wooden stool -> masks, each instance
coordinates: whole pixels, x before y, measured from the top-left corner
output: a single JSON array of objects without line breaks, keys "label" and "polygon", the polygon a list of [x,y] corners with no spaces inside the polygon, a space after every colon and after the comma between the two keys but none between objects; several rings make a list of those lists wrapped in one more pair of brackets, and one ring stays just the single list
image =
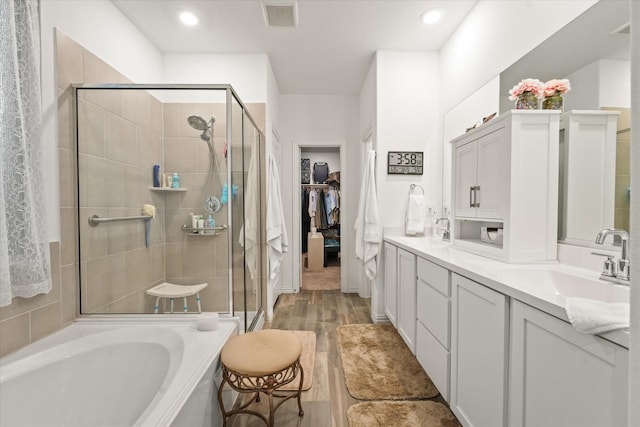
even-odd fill
[{"label": "wooden stool", "polygon": [[[223,426],[227,426],[227,418],[237,413],[246,413],[254,415],[262,419],[269,427],[274,426],[274,413],[286,400],[297,397],[299,412],[299,417],[304,415],[301,404],[301,396],[304,374],[300,362],[302,346],[298,338],[288,331],[272,329],[251,332],[231,338],[224,346],[221,353],[222,379],[218,392],[218,399],[223,418]],[[227,412],[224,407],[222,396],[223,387],[226,382],[239,393],[255,393],[248,402],[243,404],[238,408]],[[246,408],[254,401],[259,401],[260,393],[266,393],[269,400],[269,411],[268,418],[260,413]],[[280,387],[293,381],[300,372],[300,382],[297,392],[286,394],[277,394],[273,392]],[[274,407],[273,397],[282,398]]]}]

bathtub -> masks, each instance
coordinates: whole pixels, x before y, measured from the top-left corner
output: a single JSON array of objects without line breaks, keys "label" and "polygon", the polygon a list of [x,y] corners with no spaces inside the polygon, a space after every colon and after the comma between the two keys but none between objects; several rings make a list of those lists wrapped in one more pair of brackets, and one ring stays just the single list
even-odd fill
[{"label": "bathtub", "polygon": [[[219,357],[222,346],[231,335],[237,333],[237,319],[221,319],[219,328],[213,331],[197,331],[195,316],[150,319],[105,317],[79,320],[70,326],[14,353],[0,359],[0,426],[183,426],[204,427],[220,425],[220,414],[216,392],[219,381]],[[226,404],[230,405],[235,396],[226,393]]]}]

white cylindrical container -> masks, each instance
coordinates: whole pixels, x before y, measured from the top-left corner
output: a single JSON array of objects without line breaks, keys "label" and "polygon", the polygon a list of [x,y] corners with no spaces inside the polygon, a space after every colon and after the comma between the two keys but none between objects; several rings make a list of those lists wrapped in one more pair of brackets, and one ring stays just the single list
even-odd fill
[{"label": "white cylindrical container", "polygon": [[203,234],[205,233],[204,228],[204,219],[201,215],[197,221],[198,232],[199,234]]},{"label": "white cylindrical container", "polygon": [[196,230],[198,227],[198,222],[199,216],[192,213],[190,213],[192,230],[193,233],[195,233],[198,231]]},{"label": "white cylindrical container", "polygon": [[197,329],[201,331],[209,331],[217,329],[219,324],[219,317],[218,313],[205,313],[198,315],[197,322]]}]

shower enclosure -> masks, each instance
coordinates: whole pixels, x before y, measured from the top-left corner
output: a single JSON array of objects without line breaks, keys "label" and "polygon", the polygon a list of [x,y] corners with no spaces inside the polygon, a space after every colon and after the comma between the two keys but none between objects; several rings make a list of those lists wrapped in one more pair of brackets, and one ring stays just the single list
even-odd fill
[{"label": "shower enclosure", "polygon": [[[230,85],[81,84],[73,86],[75,115],[77,178],[77,213],[80,297],[80,314],[112,313],[197,312],[199,305],[204,312],[216,312],[240,317],[243,330],[252,330],[262,313],[264,246],[262,209],[264,198],[264,136],[256,122]],[[180,290],[199,289],[199,293],[184,297],[170,294],[158,299],[156,290],[163,284],[181,285]],[[264,108],[263,104],[250,104],[256,109]]]}]

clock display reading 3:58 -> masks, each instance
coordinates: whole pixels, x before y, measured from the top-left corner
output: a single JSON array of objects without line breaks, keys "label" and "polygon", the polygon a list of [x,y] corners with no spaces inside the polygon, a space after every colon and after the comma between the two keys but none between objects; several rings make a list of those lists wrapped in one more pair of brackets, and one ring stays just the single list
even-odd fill
[{"label": "clock display reading 3:58", "polygon": [[398,174],[421,175],[423,174],[423,152],[394,151],[390,151],[388,154],[388,174]]}]

